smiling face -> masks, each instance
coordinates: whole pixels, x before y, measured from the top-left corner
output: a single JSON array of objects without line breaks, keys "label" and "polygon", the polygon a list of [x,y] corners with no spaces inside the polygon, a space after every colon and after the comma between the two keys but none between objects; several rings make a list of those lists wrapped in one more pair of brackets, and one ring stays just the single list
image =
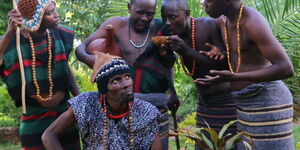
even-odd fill
[{"label": "smiling face", "polygon": [[132,27],[137,31],[144,31],[148,29],[151,21],[153,20],[155,14],[156,8],[156,0],[136,0],[132,3],[128,4],[128,11],[130,14],[130,18]]},{"label": "smiling face", "polygon": [[180,35],[184,33],[187,25],[187,20],[189,17],[189,10],[183,10],[178,7],[178,3],[175,1],[167,1],[163,6],[161,10],[162,18],[164,23],[167,27],[170,35],[174,35],[175,34]]},{"label": "smiling face", "polygon": [[205,11],[210,17],[216,18],[222,15],[223,14],[225,14],[227,5],[228,5],[228,1],[227,3],[226,0],[204,0],[203,7],[204,5]]},{"label": "smiling face", "polygon": [[51,2],[47,8],[44,13],[43,19],[41,23],[41,28],[53,28],[59,24],[60,20],[59,14],[58,14],[56,10],[56,6],[54,2]]},{"label": "smiling face", "polygon": [[133,100],[133,81],[130,75],[130,73],[123,73],[125,74],[117,75],[109,79],[107,86],[107,92],[106,94],[109,100],[119,103],[123,103],[121,104],[127,103]]}]

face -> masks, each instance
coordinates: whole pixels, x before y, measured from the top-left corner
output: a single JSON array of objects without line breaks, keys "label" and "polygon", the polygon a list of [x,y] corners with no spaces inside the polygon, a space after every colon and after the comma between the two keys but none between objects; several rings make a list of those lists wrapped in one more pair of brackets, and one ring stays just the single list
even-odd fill
[{"label": "face", "polygon": [[128,103],[128,102],[133,100],[133,81],[129,73],[124,73],[126,74],[118,75],[117,75],[113,77],[108,81],[107,90],[107,97],[111,100],[120,103]]},{"label": "face", "polygon": [[59,24],[60,20],[59,14],[58,14],[56,10],[56,6],[54,2],[52,2],[47,8],[44,13],[43,20],[42,19],[41,27],[46,28],[53,28]]},{"label": "face", "polygon": [[165,4],[161,10],[162,18],[164,23],[167,27],[170,35],[176,35],[174,34],[180,35],[184,33],[187,25],[187,20],[189,17],[189,12],[187,9],[186,11],[179,9],[174,1],[173,2],[169,2],[166,4]]},{"label": "face", "polygon": [[204,1],[203,5],[207,14],[211,17],[216,18],[220,16],[225,13],[225,9],[227,4],[226,1],[227,0],[204,0]]},{"label": "face", "polygon": [[137,0],[132,4],[128,4],[128,10],[130,14],[130,18],[132,27],[137,31],[146,31],[149,27],[150,22],[153,20],[155,14],[156,8],[156,1],[154,0]]}]

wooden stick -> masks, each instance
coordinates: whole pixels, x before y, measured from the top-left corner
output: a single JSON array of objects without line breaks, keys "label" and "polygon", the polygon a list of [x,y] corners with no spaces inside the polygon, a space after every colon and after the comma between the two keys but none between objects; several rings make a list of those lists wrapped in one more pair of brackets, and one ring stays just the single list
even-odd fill
[{"label": "wooden stick", "polygon": [[[25,93],[25,89],[26,85],[24,69],[22,55],[20,45],[20,29],[18,26],[16,29],[16,45],[18,56],[19,61],[20,69],[22,84],[22,108],[23,114],[26,114],[26,110]],[[17,9],[17,5],[16,0],[12,0],[13,2],[13,8],[16,9]]]},{"label": "wooden stick", "polygon": [[[171,112],[172,114],[174,126],[174,129],[175,133],[178,133],[177,129],[178,130],[177,120],[176,113],[176,112],[171,111],[173,112]],[[180,136],[176,135],[175,138],[177,150],[180,150],[180,146],[179,137]]]}]

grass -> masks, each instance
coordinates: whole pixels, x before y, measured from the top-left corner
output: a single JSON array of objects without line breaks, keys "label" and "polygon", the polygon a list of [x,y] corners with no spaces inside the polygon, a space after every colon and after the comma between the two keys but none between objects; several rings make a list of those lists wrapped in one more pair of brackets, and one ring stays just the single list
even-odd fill
[{"label": "grass", "polygon": [[[19,150],[20,148],[20,143],[14,143],[8,142],[6,143],[0,143],[0,150]],[[296,150],[300,150],[300,126],[295,126],[293,130],[294,143],[295,143]],[[194,150],[194,145],[187,143],[181,138],[180,139],[180,147],[183,148],[186,146],[187,148],[187,150]],[[169,149],[172,150],[176,150],[176,145],[174,136],[169,139]]]},{"label": "grass", "polygon": [[20,143],[17,143],[7,142],[5,143],[0,143],[0,150],[20,150],[20,146],[21,148]]},{"label": "grass", "polygon": [[300,126],[294,126],[293,131],[294,142],[296,150],[300,150]]}]

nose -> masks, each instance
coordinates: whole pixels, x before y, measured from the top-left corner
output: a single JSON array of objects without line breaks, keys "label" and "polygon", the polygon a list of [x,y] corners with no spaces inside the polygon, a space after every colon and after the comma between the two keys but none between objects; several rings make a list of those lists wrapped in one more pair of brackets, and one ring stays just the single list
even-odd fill
[{"label": "nose", "polygon": [[123,78],[122,84],[123,82],[123,87],[124,89],[128,88],[132,86],[132,79],[131,78],[127,79],[128,78]]},{"label": "nose", "polygon": [[171,26],[171,21],[170,23],[169,19],[166,19],[165,25],[166,23],[167,26]]},{"label": "nose", "polygon": [[54,16],[55,18],[59,18],[60,16],[58,12],[57,11],[53,12],[55,13]]},{"label": "nose", "polygon": [[144,14],[141,16],[141,20],[146,21],[148,20],[147,16],[148,15]]}]

